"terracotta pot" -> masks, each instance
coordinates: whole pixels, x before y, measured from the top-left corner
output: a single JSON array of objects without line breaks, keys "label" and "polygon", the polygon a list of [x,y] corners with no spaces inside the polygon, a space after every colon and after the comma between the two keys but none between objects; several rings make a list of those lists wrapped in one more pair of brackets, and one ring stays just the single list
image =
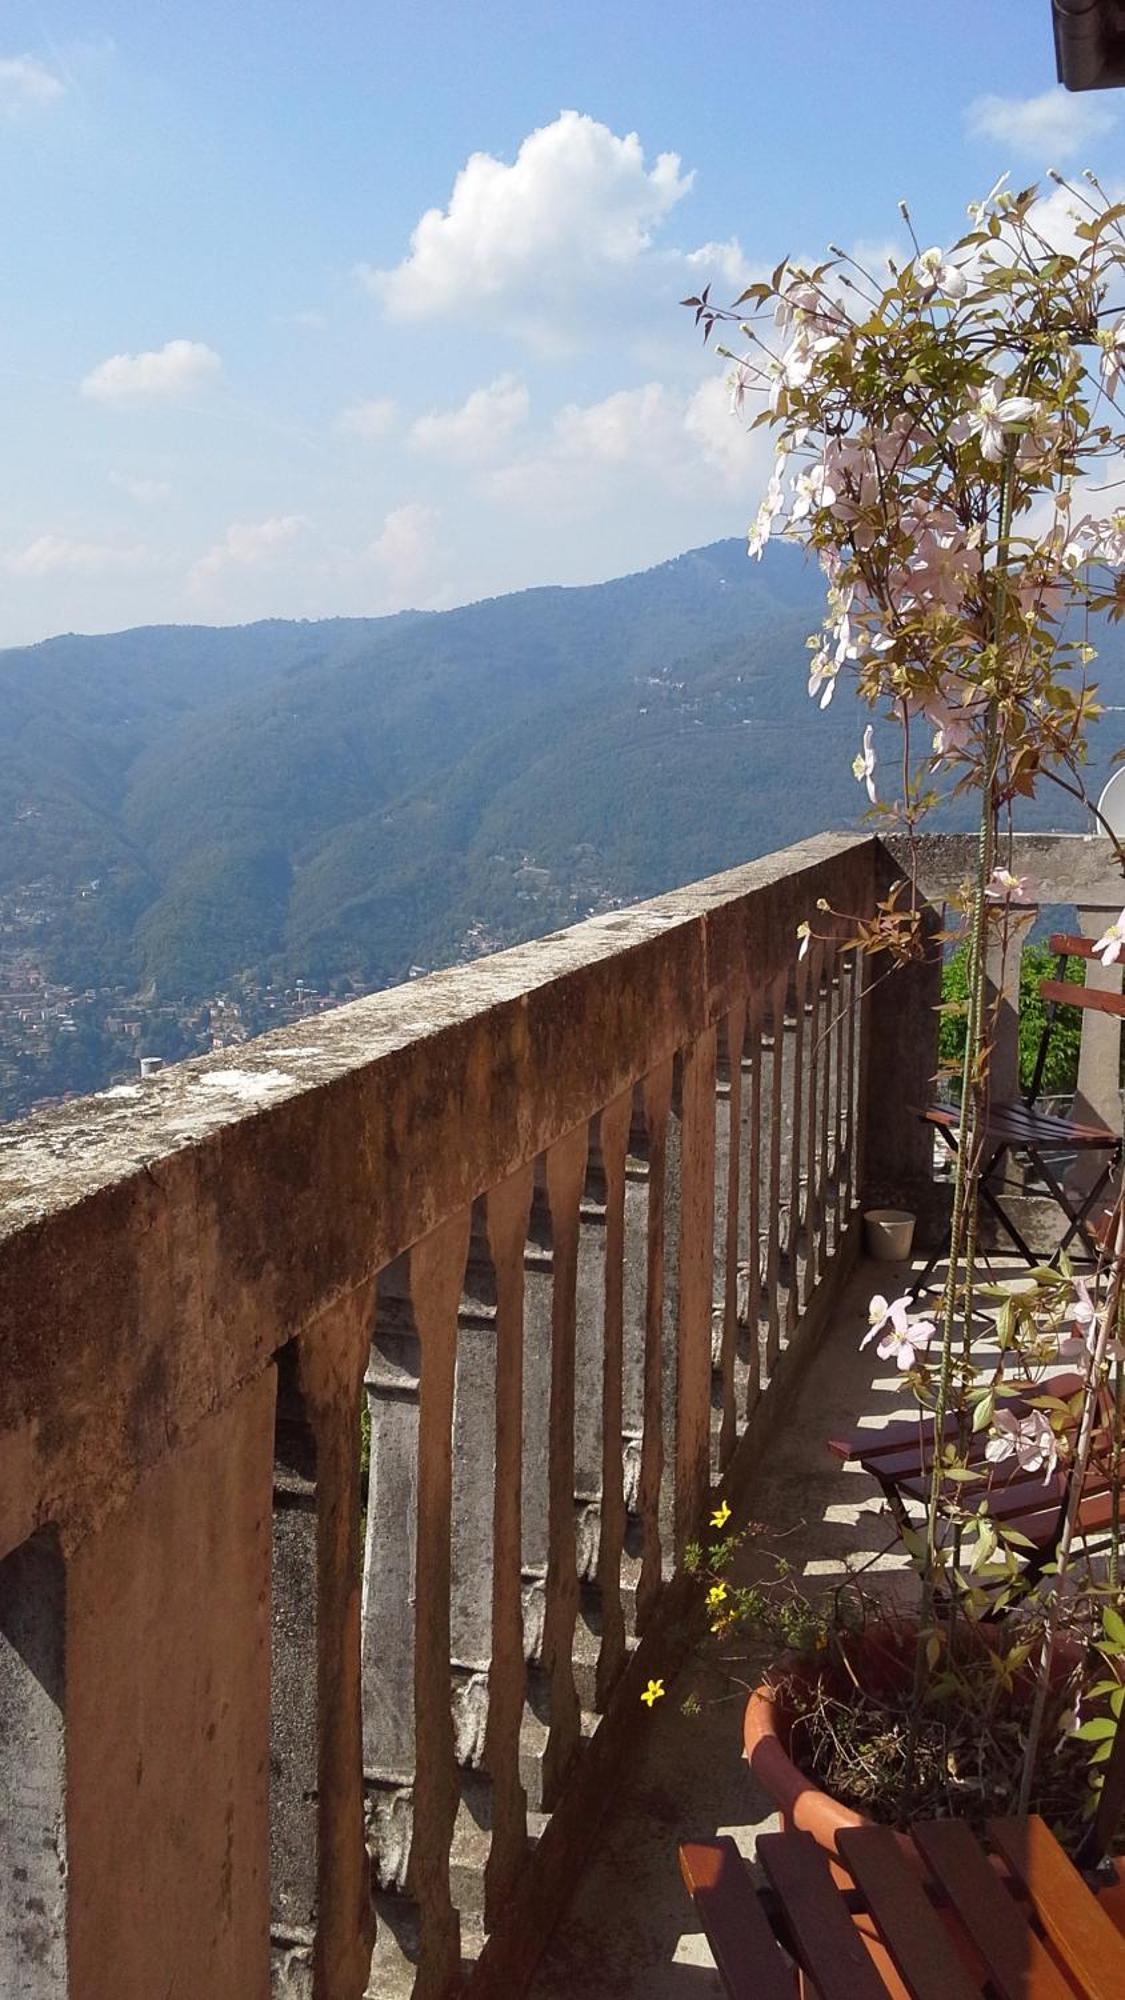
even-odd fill
[{"label": "terracotta pot", "polygon": [[[754,1775],[773,1802],[785,1827],[809,1832],[833,1859],[833,1874],[846,1885],[852,1882],[838,1856],[837,1836],[841,1830],[873,1823],[869,1816],[839,1803],[799,1768],[789,1755],[791,1720],[774,1689],[765,1683],[752,1692],[746,1704],[743,1726],[744,1753]],[[915,1633],[908,1627],[870,1628],[857,1666],[866,1685],[899,1685],[912,1671]],[[1081,1657],[1082,1649],[1064,1635],[1055,1647],[1054,1674],[1068,1676]],[[1028,1696],[1033,1688],[1033,1673],[1028,1669]]]},{"label": "terracotta pot", "polygon": [[[834,1857],[838,1855],[837,1836],[840,1830],[872,1823],[867,1816],[840,1804],[800,1770],[789,1755],[790,1722],[772,1689],[762,1685],[751,1693],[746,1705],[743,1727],[744,1752],[756,1780],[762,1785],[782,1817],[783,1827],[811,1833],[819,1845]],[[841,1877],[847,1872],[837,1863]]]}]

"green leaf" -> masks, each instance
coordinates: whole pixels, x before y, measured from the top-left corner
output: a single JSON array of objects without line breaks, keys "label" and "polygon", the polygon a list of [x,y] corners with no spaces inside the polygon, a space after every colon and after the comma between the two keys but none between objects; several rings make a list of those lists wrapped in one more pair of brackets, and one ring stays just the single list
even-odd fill
[{"label": "green leaf", "polygon": [[1112,1606],[1106,1606],[1103,1611],[1103,1628],[1107,1637],[1116,1645],[1125,1648],[1125,1620]]},{"label": "green leaf", "polygon": [[1113,1738],[1116,1733],[1116,1721],[1107,1717],[1096,1717],[1080,1725],[1075,1734],[1079,1739],[1098,1742]]}]

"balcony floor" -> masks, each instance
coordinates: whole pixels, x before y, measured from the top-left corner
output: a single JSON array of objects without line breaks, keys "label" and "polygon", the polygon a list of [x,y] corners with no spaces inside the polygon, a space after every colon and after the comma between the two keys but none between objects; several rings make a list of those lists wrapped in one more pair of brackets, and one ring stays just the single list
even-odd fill
[{"label": "balcony floor", "polygon": [[[749,1858],[757,1835],[778,1822],[741,1756],[742,1687],[717,1671],[705,1679],[698,1659],[690,1663],[653,1710],[637,1763],[604,1820],[584,1875],[531,1987],[532,2000],[570,2000],[586,1995],[631,2000],[702,2000],[723,1990],[680,1876],[676,1852],[678,1840],[730,1834]],[[864,1263],[856,1269],[761,1469],[750,1500],[752,1517],[769,1525],[771,1546],[786,1551],[811,1588],[844,1574],[844,1557],[871,1563],[863,1581],[908,1608],[915,1593],[915,1580],[874,1483],[855,1465],[843,1466],[826,1450],[828,1436],[912,1413],[898,1378],[870,1347],[861,1352],[869,1299],[878,1291],[892,1297],[903,1289],[907,1266]],[[750,1685],[770,1656],[763,1646],[756,1659],[742,1646],[728,1671]],[[680,1705],[690,1689],[701,1694],[702,1713],[684,1717]],[[738,1573],[748,1577],[754,1544],[740,1551]],[[1016,1276],[1025,1267],[995,1263],[994,1276]]]}]

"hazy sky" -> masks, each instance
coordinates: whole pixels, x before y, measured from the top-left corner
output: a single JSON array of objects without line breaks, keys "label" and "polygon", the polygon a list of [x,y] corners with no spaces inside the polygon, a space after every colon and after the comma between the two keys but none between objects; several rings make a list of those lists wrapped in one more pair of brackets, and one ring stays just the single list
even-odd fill
[{"label": "hazy sky", "polygon": [[375,0],[196,0],[192,7],[9,0],[0,17],[0,150],[6,187],[0,356],[3,439],[0,523],[0,643],[156,621],[225,622],[440,606],[540,582],[596,581],[746,527],[761,483],[762,446],[729,415],[720,365],[703,353],[677,300],[710,277],[718,297],[789,253],[895,241],[898,197],[909,196],[924,241],[940,242],[964,227],[965,205],[1009,166],[1021,185],[1055,164],[1121,177],[1121,94],[1068,97],[1054,89],[1049,0],[702,0],[673,6],[662,0],[440,0],[392,11]]}]

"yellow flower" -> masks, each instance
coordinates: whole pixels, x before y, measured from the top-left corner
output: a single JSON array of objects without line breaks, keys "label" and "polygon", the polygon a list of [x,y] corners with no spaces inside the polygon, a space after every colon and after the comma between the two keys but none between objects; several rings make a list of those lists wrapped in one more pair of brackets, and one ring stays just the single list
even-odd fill
[{"label": "yellow flower", "polygon": [[657,1700],[663,1697],[665,1692],[663,1679],[650,1679],[640,1698],[651,1709]]},{"label": "yellow flower", "polygon": [[707,1595],[707,1600],[710,1605],[715,1606],[722,1602],[727,1597],[727,1586],[725,1582],[720,1581],[710,1588]]},{"label": "yellow flower", "polygon": [[729,1504],[724,1500],[719,1507],[711,1516],[711,1525],[716,1528],[721,1529],[730,1518],[731,1510]]}]

